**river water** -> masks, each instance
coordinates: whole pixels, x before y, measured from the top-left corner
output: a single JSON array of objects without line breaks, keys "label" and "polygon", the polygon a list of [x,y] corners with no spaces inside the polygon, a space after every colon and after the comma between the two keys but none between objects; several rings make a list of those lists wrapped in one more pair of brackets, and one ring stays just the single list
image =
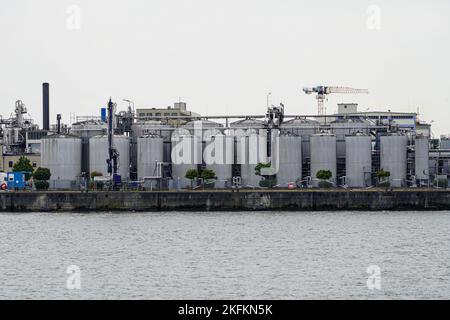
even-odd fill
[{"label": "river water", "polygon": [[[450,299],[450,211],[432,212],[232,212],[196,213],[188,212],[166,213],[94,213],[86,214],[64,213],[0,213],[0,299],[258,299]],[[74,266],[75,275],[67,274],[69,266]],[[371,275],[367,272],[369,267],[377,273]]]}]

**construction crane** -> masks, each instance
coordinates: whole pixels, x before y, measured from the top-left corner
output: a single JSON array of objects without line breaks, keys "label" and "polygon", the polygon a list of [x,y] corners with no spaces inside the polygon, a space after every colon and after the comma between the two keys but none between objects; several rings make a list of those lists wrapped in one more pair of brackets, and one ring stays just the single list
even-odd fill
[{"label": "construction crane", "polygon": [[313,88],[303,88],[303,91],[307,94],[313,94],[313,93],[317,94],[316,98],[318,102],[318,115],[326,115],[326,110],[324,102],[327,98],[326,96],[330,94],[367,94],[369,93],[367,89],[357,89],[346,87],[336,87],[318,86]]}]

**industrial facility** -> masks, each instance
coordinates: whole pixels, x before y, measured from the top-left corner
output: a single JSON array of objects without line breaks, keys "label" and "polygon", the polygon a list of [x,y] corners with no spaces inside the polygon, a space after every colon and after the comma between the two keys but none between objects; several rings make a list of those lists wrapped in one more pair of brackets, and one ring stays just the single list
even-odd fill
[{"label": "industrial facility", "polygon": [[279,188],[296,189],[324,187],[325,179],[329,188],[369,188],[381,186],[395,188],[418,187],[447,187],[450,173],[450,138],[433,139],[431,132],[431,125],[421,122],[418,114],[381,111],[359,112],[357,103],[339,104],[337,114],[326,114],[325,96],[332,93],[369,93],[365,90],[335,87],[304,88],[306,94],[316,93],[319,106],[317,115],[286,115],[284,105],[274,106],[268,105],[262,114],[244,115],[204,116],[187,110],[186,103],[178,102],[170,108],[135,109],[132,101],[127,110],[119,111],[111,98],[105,107],[95,111],[99,116],[79,117],[69,125],[63,125],[59,114],[54,125],[50,125],[50,85],[43,83],[43,127],[39,128],[28,115],[27,108],[21,100],[16,102],[14,113],[8,118],[0,117],[0,172],[12,172],[15,164],[22,155],[31,160],[33,168],[48,168],[51,173],[49,188],[60,190],[86,190],[91,187],[124,190],[172,190],[206,188],[226,189],[249,188]]}]

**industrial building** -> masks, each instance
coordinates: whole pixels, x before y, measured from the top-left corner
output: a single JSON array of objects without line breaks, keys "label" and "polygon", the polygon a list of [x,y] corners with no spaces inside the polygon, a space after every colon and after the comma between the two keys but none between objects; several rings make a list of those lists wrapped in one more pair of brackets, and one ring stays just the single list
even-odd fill
[{"label": "industrial building", "polygon": [[[265,113],[258,115],[201,116],[186,110],[186,103],[176,103],[172,109],[143,109],[119,111],[111,100],[107,109],[98,110],[101,116],[79,118],[69,126],[62,125],[60,115],[54,125],[50,124],[49,84],[43,84],[43,129],[38,128],[27,116],[27,109],[21,101],[17,101],[14,115],[9,119],[0,119],[1,158],[0,171],[9,172],[21,154],[31,159],[34,167],[48,167],[51,172],[50,189],[77,190],[86,186],[86,181],[93,172],[117,183],[123,188],[168,189],[201,188],[205,186],[201,174],[204,170],[212,170],[216,177],[213,188],[260,188],[264,179],[276,180],[275,188],[312,188],[320,186],[319,172],[328,170],[332,176],[327,181],[335,188],[370,188],[380,185],[380,172],[388,172],[389,187],[432,187],[437,179],[448,179],[450,175],[450,140],[444,137],[440,140],[431,139],[431,126],[420,121],[418,114],[380,111],[360,112],[356,104],[339,104],[337,114],[297,115],[285,114],[284,105],[268,107]],[[188,170],[198,171],[196,179],[185,178]],[[256,173],[259,164],[272,166]]]}]

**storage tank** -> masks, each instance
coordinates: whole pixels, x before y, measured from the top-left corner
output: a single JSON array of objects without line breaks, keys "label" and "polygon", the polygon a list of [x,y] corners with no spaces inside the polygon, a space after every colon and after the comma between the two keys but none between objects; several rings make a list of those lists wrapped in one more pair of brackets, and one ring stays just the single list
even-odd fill
[{"label": "storage tank", "polygon": [[137,143],[137,165],[138,179],[140,180],[146,177],[153,177],[157,176],[163,173],[158,173],[157,168],[157,162],[163,162],[163,152],[164,144],[163,140],[160,136],[154,135],[149,135],[138,138]]},{"label": "storage tank", "polygon": [[316,177],[318,171],[323,170],[330,170],[332,174],[331,182],[335,185],[336,183],[336,136],[331,134],[324,133],[320,134],[316,134],[311,136],[311,173],[312,183],[314,187],[318,187],[319,181]]},{"label": "storage tank", "polygon": [[392,134],[390,135],[382,136],[380,139],[380,154],[381,160],[380,165],[380,169],[390,172],[390,187],[401,187],[405,185],[407,170],[407,145],[408,139],[405,135],[397,134]]},{"label": "storage tank", "polygon": [[77,122],[72,125],[71,133],[76,136],[80,137],[82,140],[82,172],[89,172],[89,142],[90,138],[100,135],[106,134],[107,127],[106,123],[100,121],[92,120],[86,120],[88,121]]},{"label": "storage tank", "polygon": [[310,158],[310,136],[317,133],[320,129],[320,125],[318,121],[304,118],[297,117],[297,118],[292,119],[282,123],[280,129],[281,127],[281,134],[293,134],[302,137],[302,152],[303,162]]},{"label": "storage tank", "polygon": [[429,178],[429,139],[426,137],[416,137],[415,142],[415,173],[416,179],[420,180],[423,182],[428,182]]},{"label": "storage tank", "polygon": [[[103,174],[104,177],[109,176],[107,164],[107,159],[109,158],[108,149],[108,135],[99,135],[91,138],[89,144],[89,164],[91,173],[95,171]],[[121,175],[122,179],[125,180],[129,178],[130,150],[130,137],[116,135],[113,139],[113,146],[118,150],[119,154],[118,174]]]},{"label": "storage tank", "polygon": [[372,158],[372,142],[370,136],[360,134],[362,135],[356,135],[346,136],[345,140],[346,156],[346,184],[350,187],[359,188],[371,186]]},{"label": "storage tank", "polygon": [[255,168],[258,163],[267,163],[270,161],[267,156],[267,131],[265,128],[266,122],[254,119],[244,119],[230,124],[230,135],[235,136],[235,142],[236,165],[239,165],[241,178],[241,185],[244,187],[259,187],[259,183],[262,177],[255,174]]},{"label": "storage tank", "polygon": [[368,134],[370,126],[372,125],[371,122],[361,119],[353,119],[350,118],[346,119],[341,119],[334,121],[330,124],[333,133],[336,137],[337,143],[337,158],[345,158],[346,154],[346,149],[345,151],[346,143],[346,136],[358,133]]},{"label": "storage tank", "polygon": [[81,165],[82,157],[82,139],[76,136],[64,135],[53,135],[51,136],[43,137],[41,141],[41,166],[50,170],[51,174],[50,187],[53,188],[69,189],[75,187],[77,181],[82,171]]},{"label": "storage tank", "polygon": [[277,184],[281,187],[287,187],[290,182],[296,183],[296,181],[302,178],[302,139],[300,136],[286,135],[281,135],[278,140],[278,144],[275,140],[272,145],[272,162],[274,167],[277,167],[276,163],[273,159],[278,158],[278,163]]},{"label": "storage tank", "polygon": [[187,133],[174,132],[172,136],[172,178],[175,185],[179,188],[186,188],[191,186],[191,181],[185,178],[186,172],[191,169],[198,170],[202,163],[202,141],[199,137],[195,137]]},{"label": "storage tank", "polygon": [[232,185],[232,165],[234,162],[234,137],[226,135],[216,135],[210,137],[210,141],[206,143],[206,146],[204,152],[204,160],[207,169],[213,170],[216,174],[217,178],[216,187],[219,188],[226,188]]}]

